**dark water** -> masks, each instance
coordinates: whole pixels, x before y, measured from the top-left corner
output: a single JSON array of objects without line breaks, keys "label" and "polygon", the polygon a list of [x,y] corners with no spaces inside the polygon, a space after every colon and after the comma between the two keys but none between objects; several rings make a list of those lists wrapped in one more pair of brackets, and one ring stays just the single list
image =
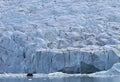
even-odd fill
[{"label": "dark water", "polygon": [[87,78],[89,77],[67,77],[65,78],[34,78],[31,80],[26,79],[28,78],[2,78],[1,77],[0,82],[120,82],[120,77],[99,77],[101,78],[95,77],[94,78],[92,77]]}]

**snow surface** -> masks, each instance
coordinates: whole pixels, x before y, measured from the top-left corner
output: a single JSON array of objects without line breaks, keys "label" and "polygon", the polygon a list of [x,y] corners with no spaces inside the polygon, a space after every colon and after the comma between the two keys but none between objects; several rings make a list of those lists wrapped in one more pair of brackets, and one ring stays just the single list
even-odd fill
[{"label": "snow surface", "polygon": [[[88,72],[94,72],[93,70],[106,70],[112,67],[113,64],[120,61],[120,8],[120,0],[0,0],[0,73],[25,73],[29,72],[36,73],[47,73],[60,71],[65,72],[74,72],[72,73],[81,72],[85,73]],[[94,69],[91,71],[85,71],[89,69]],[[81,62],[84,63],[81,67]],[[84,68],[84,70],[80,70]]]}]

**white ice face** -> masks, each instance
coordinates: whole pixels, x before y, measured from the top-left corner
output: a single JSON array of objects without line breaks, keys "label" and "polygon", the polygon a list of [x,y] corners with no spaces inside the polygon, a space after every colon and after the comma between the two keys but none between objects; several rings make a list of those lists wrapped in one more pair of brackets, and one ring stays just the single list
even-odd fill
[{"label": "white ice face", "polygon": [[[10,73],[23,73],[28,72],[41,73],[46,73],[67,70],[75,72],[79,69],[79,72],[81,72],[79,67],[81,66],[81,62],[85,63],[89,67],[93,67],[97,70],[105,70],[111,68],[114,63],[119,62],[120,46],[120,0],[0,0],[0,74],[5,72]],[[42,55],[43,57],[39,56]]]}]

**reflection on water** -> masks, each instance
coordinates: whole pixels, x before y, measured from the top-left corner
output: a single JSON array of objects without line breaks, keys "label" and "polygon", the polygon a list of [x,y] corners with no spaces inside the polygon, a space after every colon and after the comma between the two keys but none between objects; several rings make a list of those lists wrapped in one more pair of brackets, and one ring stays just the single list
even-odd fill
[{"label": "reflection on water", "polygon": [[118,82],[120,79],[120,77],[106,77],[102,78],[104,77],[100,78],[96,77],[95,78],[91,77],[67,77],[63,78],[34,78],[31,80],[26,79],[28,78],[2,78],[1,77],[0,82]]}]

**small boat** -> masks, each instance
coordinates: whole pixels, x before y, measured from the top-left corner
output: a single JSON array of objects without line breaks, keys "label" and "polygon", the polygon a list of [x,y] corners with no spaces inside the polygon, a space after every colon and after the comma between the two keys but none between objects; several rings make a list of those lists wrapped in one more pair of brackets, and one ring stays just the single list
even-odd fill
[{"label": "small boat", "polygon": [[28,77],[33,77],[33,74],[32,73],[28,73],[27,76]]},{"label": "small boat", "polygon": [[25,76],[27,76],[28,80],[32,80],[33,76],[33,74],[31,73],[29,73]]}]

